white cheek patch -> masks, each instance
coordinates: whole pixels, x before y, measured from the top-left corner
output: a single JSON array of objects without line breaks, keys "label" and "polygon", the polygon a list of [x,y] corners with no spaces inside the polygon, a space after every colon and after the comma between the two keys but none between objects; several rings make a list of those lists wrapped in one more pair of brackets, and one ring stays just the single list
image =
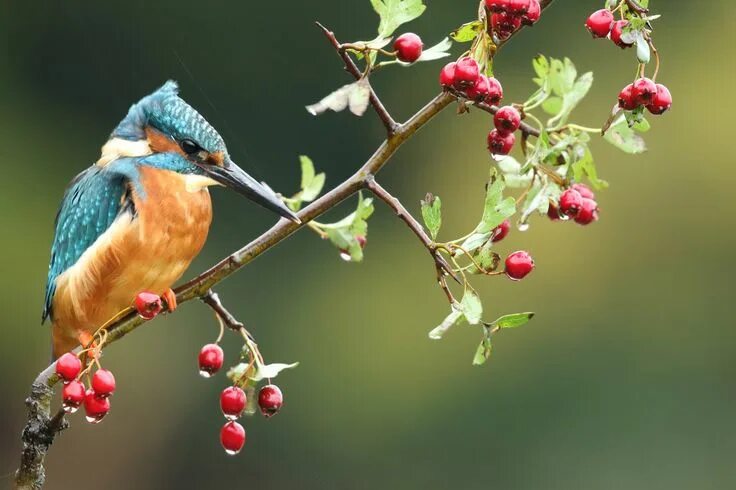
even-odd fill
[{"label": "white cheek patch", "polygon": [[194,193],[199,191],[207,187],[220,184],[214,180],[206,176],[189,174],[184,176],[185,184],[185,188],[187,192]]},{"label": "white cheek patch", "polygon": [[100,157],[96,164],[103,167],[116,159],[128,157],[138,157],[151,155],[152,151],[147,140],[142,140],[132,141],[119,138],[112,138],[102,148]]}]

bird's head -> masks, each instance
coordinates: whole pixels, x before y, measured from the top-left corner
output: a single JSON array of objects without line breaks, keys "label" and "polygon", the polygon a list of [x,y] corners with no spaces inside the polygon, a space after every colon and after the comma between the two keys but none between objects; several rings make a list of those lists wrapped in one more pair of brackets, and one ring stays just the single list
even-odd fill
[{"label": "bird's head", "polygon": [[222,185],[239,193],[260,205],[296,222],[300,221],[268,187],[256,181],[232,161],[222,137],[196,110],[179,97],[177,83],[169,81],[160,88],[131,107],[127,115],[114,130],[104,147],[98,164],[103,166],[120,157],[137,157],[140,164],[184,174],[194,186]]}]

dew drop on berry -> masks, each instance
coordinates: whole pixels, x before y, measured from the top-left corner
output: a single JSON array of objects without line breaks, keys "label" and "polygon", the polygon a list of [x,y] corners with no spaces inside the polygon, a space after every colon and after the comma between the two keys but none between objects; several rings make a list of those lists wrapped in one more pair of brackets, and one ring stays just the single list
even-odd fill
[{"label": "dew drop on berry", "polygon": [[200,369],[199,371],[199,375],[204,378],[211,378],[213,375],[214,374],[210,372],[205,370]]},{"label": "dew drop on berry", "polygon": [[99,424],[104,418],[106,414],[103,414],[98,416],[94,416],[86,415],[86,421],[92,424]]},{"label": "dew drop on berry", "polygon": [[530,229],[530,224],[527,222],[521,222],[517,224],[517,227],[518,231],[523,232],[528,231],[529,227]]},{"label": "dew drop on berry", "polygon": [[240,450],[235,450],[225,449],[226,454],[231,456],[235,456],[235,455],[239,454]]},{"label": "dew drop on berry", "polygon": [[79,405],[74,405],[63,403],[62,407],[65,413],[71,414],[75,413],[79,408]]},{"label": "dew drop on berry", "polygon": [[349,252],[345,251],[341,251],[340,254],[340,258],[345,261],[348,262],[352,261],[352,257]]}]

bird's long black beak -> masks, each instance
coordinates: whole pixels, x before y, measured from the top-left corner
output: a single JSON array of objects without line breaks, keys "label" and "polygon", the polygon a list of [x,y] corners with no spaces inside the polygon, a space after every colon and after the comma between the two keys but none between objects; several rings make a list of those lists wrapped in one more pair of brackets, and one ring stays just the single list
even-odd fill
[{"label": "bird's long black beak", "polygon": [[301,223],[299,219],[279,198],[273,191],[255,180],[231,160],[226,159],[223,166],[209,165],[203,168],[213,180],[243,195],[254,202],[296,223]]}]

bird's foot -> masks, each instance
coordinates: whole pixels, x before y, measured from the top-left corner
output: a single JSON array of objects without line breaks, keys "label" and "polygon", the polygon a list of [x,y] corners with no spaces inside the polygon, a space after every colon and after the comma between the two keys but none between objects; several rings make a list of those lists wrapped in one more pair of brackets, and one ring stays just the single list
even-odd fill
[{"label": "bird's foot", "polygon": [[88,349],[87,354],[90,359],[99,359],[101,352],[101,350],[94,340],[94,336],[90,333],[85,331],[83,331],[78,334],[78,340],[83,349]]},{"label": "bird's foot", "polygon": [[174,312],[178,306],[177,304],[176,295],[173,290],[169,287],[161,296],[164,300],[166,304],[168,312]]}]

